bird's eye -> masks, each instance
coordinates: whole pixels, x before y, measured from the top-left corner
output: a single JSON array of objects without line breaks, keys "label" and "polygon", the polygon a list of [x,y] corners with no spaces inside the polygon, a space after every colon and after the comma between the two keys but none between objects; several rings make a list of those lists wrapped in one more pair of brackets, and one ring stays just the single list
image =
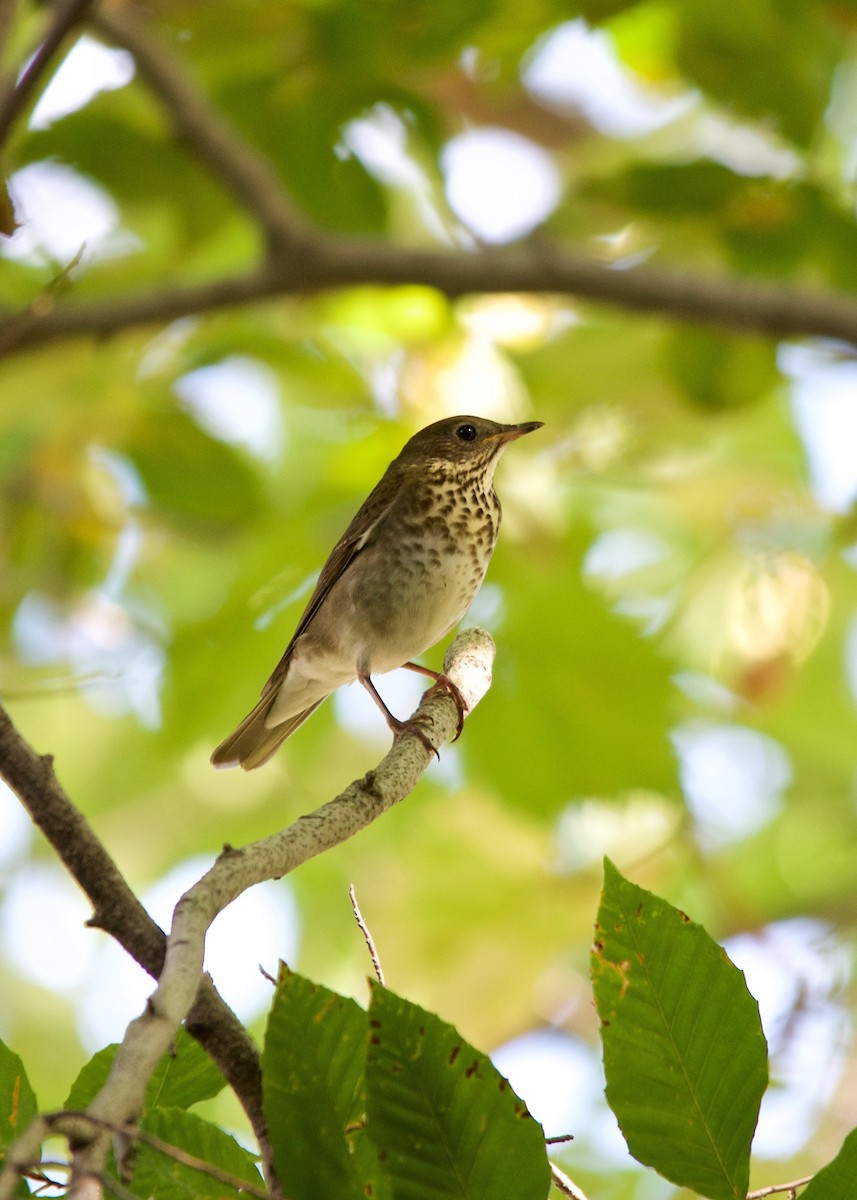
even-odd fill
[{"label": "bird's eye", "polygon": [[463,424],[456,429],[456,437],[460,440],[466,442],[470,442],[474,441],[477,435],[476,428],[471,424]]}]

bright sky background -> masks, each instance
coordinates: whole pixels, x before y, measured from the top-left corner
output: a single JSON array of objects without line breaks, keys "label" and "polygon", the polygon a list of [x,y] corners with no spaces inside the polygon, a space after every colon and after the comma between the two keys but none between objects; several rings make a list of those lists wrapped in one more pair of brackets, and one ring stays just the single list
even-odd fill
[{"label": "bright sky background", "polygon": [[[125,1022],[137,1013],[151,985],[124,954],[82,926],[88,909],[60,867],[44,861],[16,871],[30,843],[30,827],[13,796],[0,783],[0,880],[6,883],[0,921],[7,955],[20,975],[51,988],[62,988],[75,998],[81,1039],[90,1050],[121,1036]],[[447,201],[461,227],[452,228],[433,200],[431,183],[408,153],[407,130],[393,111],[380,105],[344,130],[343,146],[388,184],[407,190],[429,227],[451,243],[501,243],[527,236],[551,213],[563,184],[553,156],[521,135],[497,128],[470,128],[450,141],[441,157]],[[757,936],[734,939],[729,951],[746,972],[770,1037],[778,1030],[799,985],[811,996],[779,1054],[776,1035],[771,1042],[781,1086],[767,1096],[756,1145],[760,1155],[796,1150],[813,1133],[813,1112],[839,1076],[844,1014],[825,999],[828,983],[845,972],[840,952],[821,923],[794,921],[775,926]],[[714,846],[742,838],[777,814],[791,780],[791,764],[783,747],[730,718],[677,728],[674,739],[685,794],[702,839]],[[698,110],[695,95],[665,96],[643,87],[616,59],[607,36],[573,20],[540,41],[524,66],[523,81],[533,95],[554,106],[579,109],[605,135],[631,138]],[[116,662],[136,656],[133,690],[112,693],[114,710],[135,711],[142,722],[157,725],[161,649],[124,626],[116,591],[134,553],[135,530],[129,527],[117,557],[115,585],[93,596],[92,611],[69,619],[42,597],[28,597],[19,611],[15,630],[21,655],[30,663],[64,655],[81,674],[114,671]],[[857,497],[857,363],[824,347],[783,346],[779,363],[791,382],[790,403],[819,505],[843,513]],[[601,1098],[602,1080],[597,1053],[554,1030],[529,1033],[497,1051],[495,1058],[550,1133],[575,1132],[581,1152],[627,1164],[627,1151]],[[122,256],[137,248],[109,195],[64,164],[43,162],[20,169],[10,183],[24,225],[1,251],[7,258],[69,262],[85,243],[86,256]],[[264,1010],[271,989],[256,967],[296,956],[300,919],[286,884],[253,888],[217,920],[209,939],[207,963],[226,998],[246,1020]],[[176,386],[178,400],[211,435],[243,445],[263,459],[280,454],[284,438],[278,379],[268,368],[247,357],[232,357],[185,375]],[[81,106],[100,90],[122,87],[134,76],[131,57],[84,37],[73,48],[34,112],[32,124],[41,128]],[[739,170],[765,170],[780,177],[794,170],[794,158],[752,131],[700,113],[695,133],[707,152]],[[664,552],[642,529],[607,533],[589,554],[587,572],[606,578],[628,572]],[[181,864],[142,897],[156,918],[165,923],[178,896],[209,864],[196,858]],[[614,811],[599,813],[596,802],[560,820],[558,839],[565,819],[587,822],[586,845],[595,859],[621,836]],[[377,727],[377,713],[357,688],[343,690],[334,700],[338,717],[350,729]],[[414,676],[401,672],[381,682],[393,706],[407,709],[421,688]],[[636,813],[653,839],[663,835],[655,809]],[[454,752],[442,766],[452,781],[458,771]],[[852,675],[857,696],[857,631]]]}]

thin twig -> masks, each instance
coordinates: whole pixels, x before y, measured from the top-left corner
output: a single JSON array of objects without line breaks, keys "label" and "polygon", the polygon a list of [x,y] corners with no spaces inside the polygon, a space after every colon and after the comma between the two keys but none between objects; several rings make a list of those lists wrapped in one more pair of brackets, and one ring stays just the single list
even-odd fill
[{"label": "thin twig", "polygon": [[354,915],[358,926],[362,933],[371,959],[377,980],[383,987],[385,983],[385,978],[374,940],[363,916],[357,900],[354,884],[350,883],[348,891],[349,897]]},{"label": "thin twig", "polygon": [[35,326],[55,309],[57,302],[73,285],[72,273],[81,262],[86,248],[82,245],[70,261],[56,273],[30,302],[25,309],[19,311],[9,322],[5,336],[0,332],[0,354],[5,340],[14,345],[26,334],[27,330]]},{"label": "thin twig", "polygon": [[813,1176],[806,1176],[786,1183],[771,1185],[748,1192],[746,1200],[762,1200],[762,1198],[779,1193],[790,1193],[794,1195],[798,1189],[805,1186],[812,1181]]},{"label": "thin twig", "polygon": [[27,106],[39,81],[72,30],[84,20],[93,0],[59,0],[52,8],[53,18],[38,47],[16,82],[9,81],[0,98],[0,148],[5,144],[15,120]]},{"label": "thin twig", "polygon": [[86,1113],[75,1113],[69,1109],[55,1114],[49,1114],[47,1118],[52,1125],[52,1132],[62,1128],[70,1119],[105,1129],[129,1141],[141,1143],[182,1165],[199,1172],[233,1189],[259,1200],[270,1200],[268,1193],[249,1182],[224,1170],[141,1128],[124,1123],[95,1118]]},{"label": "thin twig", "polygon": [[103,337],[142,325],[165,323],[190,314],[237,306],[276,296],[281,289],[281,281],[269,270],[255,269],[245,274],[204,284],[182,286],[131,297],[117,297],[105,303],[83,303],[56,308],[52,311],[35,313],[37,320],[33,320],[32,304],[0,321],[0,357],[15,351],[83,334]]},{"label": "thin twig", "polygon": [[571,1200],[587,1200],[585,1193],[554,1163],[550,1161],[551,1176],[553,1185],[562,1195],[567,1197]]}]

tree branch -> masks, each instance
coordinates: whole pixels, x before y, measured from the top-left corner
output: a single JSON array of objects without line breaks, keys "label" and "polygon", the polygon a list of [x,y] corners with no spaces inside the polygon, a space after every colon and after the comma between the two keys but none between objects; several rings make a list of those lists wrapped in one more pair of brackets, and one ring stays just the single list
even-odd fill
[{"label": "tree branch", "polygon": [[482,251],[474,254],[419,250],[315,233],[285,267],[277,263],[232,278],[107,301],[64,305],[40,303],[0,321],[0,354],[41,346],[65,338],[83,335],[109,336],[134,327],[281,296],[299,296],[359,284],[431,286],[451,298],[473,293],[560,294],[742,333],[778,337],[822,336],[857,344],[857,300],[844,293],[819,293],[742,280],[719,279],[646,266],[624,272],[583,256],[541,246]]},{"label": "tree branch", "polygon": [[[143,1105],[147,1080],[170,1044],[193,998],[202,966],[206,932],[218,913],[248,888],[263,881],[282,877],[303,863],[350,838],[410,793],[432,760],[432,753],[416,735],[407,733],[396,741],[377,769],[351,784],[345,791],[313,813],[303,816],[284,830],[241,849],[226,848],[212,868],[177,902],[163,972],[143,1014],[130,1023],[104,1086],[89,1106],[88,1115],[116,1123],[135,1119]],[[469,630],[459,634],[445,654],[444,670],[460,691],[470,712],[490,687],[494,642],[484,630]],[[451,738],[458,726],[458,709],[451,695],[433,688],[425,694],[415,716],[436,748]],[[92,1177],[101,1174],[109,1142],[108,1134],[97,1135],[75,1153],[70,1200],[82,1196]]]},{"label": "tree branch", "polygon": [[84,20],[93,0],[61,0],[53,6],[54,15],[38,47],[17,81],[9,78],[0,91],[0,148],[5,144],[15,120],[29,103],[37,84],[74,27]]},{"label": "tree branch", "polygon": [[0,357],[15,351],[39,346],[69,337],[83,335],[107,336],[138,326],[167,322],[192,314],[255,302],[276,295],[281,289],[281,281],[266,270],[255,270],[244,275],[200,285],[189,285],[124,299],[117,297],[110,301],[71,306],[57,306],[51,285],[32,301],[26,309],[0,320]]},{"label": "tree branch", "polygon": [[568,1200],[587,1200],[587,1198],[581,1189],[552,1161],[549,1163],[551,1171],[551,1180],[553,1185],[561,1195],[568,1198]]},{"label": "tree branch", "polygon": [[0,0],[0,81],[0,93],[5,85],[5,74],[3,66],[10,37],[16,14],[17,0]]},{"label": "tree branch", "polygon": [[[79,810],[73,804],[55,777],[51,756],[39,756],[16,731],[6,712],[0,707],[0,775],[17,794],[35,822],[93,905],[94,914],[88,923],[112,935],[144,969],[157,979],[163,966],[167,938],[131,890],[120,871]],[[187,1028],[213,1058],[243,1105],[257,1139],[266,1168],[270,1171],[271,1153],[262,1106],[261,1077],[258,1050],[243,1027],[206,976],[197,981],[198,989],[187,1019]],[[276,1180],[268,1173],[273,1195],[278,1194]]]},{"label": "tree branch", "polygon": [[761,1200],[766,1197],[781,1193],[786,1193],[794,1195],[798,1189],[808,1184],[812,1181],[813,1176],[805,1176],[786,1183],[771,1185],[757,1189],[748,1192],[746,1200]]},{"label": "tree branch", "polygon": [[[99,11],[90,18],[93,28],[106,39],[127,49],[135,58],[139,74],[166,109],[176,133],[261,227],[267,241],[267,264],[247,273],[202,284],[81,304],[57,304],[55,296],[43,294],[21,312],[0,315],[0,354],[41,346],[60,339],[83,335],[108,336],[126,329],[279,296],[304,295],[360,284],[386,285],[425,284],[453,299],[466,294],[510,292],[559,294],[728,330],[771,337],[820,336],[857,343],[857,300],[847,293],[811,292],[742,279],[719,278],[646,266],[623,270],[537,239],[523,246],[466,252],[430,251],[335,235],[313,227],[294,209],[274,169],[264,157],[244,141],[192,83],[164,45],[127,13]],[[80,6],[84,0],[66,0]]]},{"label": "tree branch", "polygon": [[[418,736],[407,734],[397,740],[378,768],[352,784],[335,799],[276,834],[241,849],[226,848],[210,871],[181,898],[175,911],[160,980],[143,1013],[130,1024],[106,1082],[88,1110],[88,1117],[114,1124],[135,1120],[142,1106],[147,1081],[175,1035],[200,989],[205,936],[216,915],[251,885],[285,875],[300,864],[353,836],[410,793],[433,758]],[[490,687],[494,643],[483,630],[467,630],[455,639],[444,658],[444,670],[457,686],[471,711]],[[8,746],[9,721],[0,712],[0,767],[11,786],[26,793],[59,791],[49,759],[40,759],[16,736]],[[74,1132],[81,1145],[75,1154],[70,1198],[97,1195],[110,1134],[94,1135],[82,1127]],[[437,748],[453,737],[458,721],[458,709],[450,694],[432,688],[425,694],[417,712],[423,730]],[[10,1149],[0,1183],[0,1200],[11,1198],[19,1173],[31,1164],[46,1131],[43,1118]],[[110,883],[124,890],[127,886],[119,875]],[[83,818],[73,810],[72,832]],[[117,871],[108,857],[106,867]]]},{"label": "tree branch", "polygon": [[164,1157],[207,1176],[231,1190],[258,1200],[270,1200],[269,1193],[207,1161],[147,1131],[128,1124],[118,1124],[108,1121],[98,1121],[87,1113],[63,1110],[46,1114],[42,1118],[51,1135],[60,1137],[63,1133],[77,1135],[81,1128],[98,1126],[127,1142],[145,1145]]},{"label": "tree branch", "polygon": [[126,13],[101,9],[91,19],[92,27],[105,38],[127,50],[134,58],[140,75],[168,112],[176,134],[257,221],[267,237],[269,255],[287,264],[293,252],[298,251],[309,231],[288,200],[282,183],[266,159],[252,148],[207,101],[188,79],[183,65],[174,61],[162,40],[152,37],[141,23]]}]

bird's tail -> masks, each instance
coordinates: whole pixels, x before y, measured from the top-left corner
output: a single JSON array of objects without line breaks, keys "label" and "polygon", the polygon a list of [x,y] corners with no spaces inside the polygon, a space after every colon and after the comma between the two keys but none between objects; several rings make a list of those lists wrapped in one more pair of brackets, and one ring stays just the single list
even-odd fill
[{"label": "bird's tail", "polygon": [[240,765],[245,770],[252,770],[267,762],[283,741],[301,725],[319,706],[326,697],[319,700],[301,712],[272,727],[266,726],[266,719],[277,695],[277,689],[271,689],[232,733],[211,754],[211,762],[215,768],[222,769]]}]

